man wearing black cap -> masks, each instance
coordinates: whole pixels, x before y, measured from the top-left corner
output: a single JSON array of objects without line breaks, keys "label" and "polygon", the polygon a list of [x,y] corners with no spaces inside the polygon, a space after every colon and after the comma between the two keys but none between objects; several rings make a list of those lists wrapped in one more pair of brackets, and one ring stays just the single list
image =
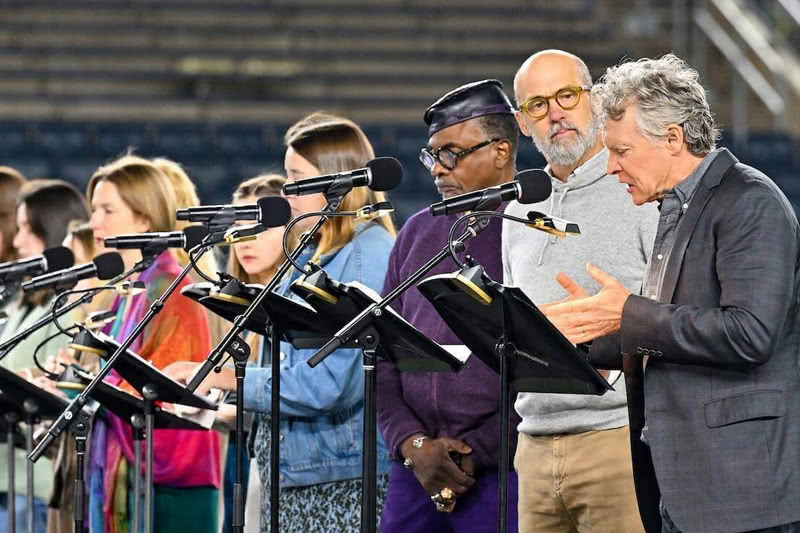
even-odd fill
[{"label": "man wearing black cap", "polygon": [[[459,373],[402,373],[390,362],[378,360],[378,422],[394,462],[381,524],[382,533],[444,532],[484,532],[496,531],[500,437],[499,376],[472,355]],[[432,175],[438,191],[445,198],[508,182],[514,178],[518,131],[512,106],[498,80],[485,80],[464,85],[444,95],[425,112],[424,119],[429,127],[429,141],[419,158]],[[398,235],[390,259],[383,292],[388,293],[431,258],[446,244],[448,231],[458,216],[433,217],[427,208],[411,217]],[[395,301],[394,308],[423,333],[442,345],[463,345],[414,286]],[[466,252],[476,259],[493,279],[502,279],[500,223],[492,223],[477,237],[467,243]],[[509,531],[516,531],[516,475],[509,473]],[[456,266],[448,259],[431,271],[430,275],[453,271]],[[516,442],[516,431],[512,433],[512,447]],[[517,418],[511,420],[512,429],[518,422]]]}]

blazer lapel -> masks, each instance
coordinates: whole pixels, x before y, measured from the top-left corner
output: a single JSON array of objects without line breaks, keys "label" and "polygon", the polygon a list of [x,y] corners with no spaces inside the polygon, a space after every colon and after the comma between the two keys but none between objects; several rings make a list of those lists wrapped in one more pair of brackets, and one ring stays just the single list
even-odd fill
[{"label": "blazer lapel", "polygon": [[675,240],[670,255],[662,285],[660,298],[662,302],[671,302],[674,294],[687,246],[697,224],[699,218],[713,194],[713,189],[720,184],[724,175],[739,161],[728,150],[723,148],[708,169],[699,182],[690,206],[680,222],[676,231]]}]

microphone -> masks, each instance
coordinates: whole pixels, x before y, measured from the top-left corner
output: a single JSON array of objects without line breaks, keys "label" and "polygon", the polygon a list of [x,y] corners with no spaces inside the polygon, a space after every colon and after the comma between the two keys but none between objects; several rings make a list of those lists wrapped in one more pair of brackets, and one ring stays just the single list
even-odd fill
[{"label": "microphone", "polygon": [[54,271],[72,267],[74,263],[74,257],[72,251],[68,248],[61,246],[45,249],[42,255],[15,261],[7,262],[0,264],[0,282],[13,282],[18,281],[29,275],[37,275],[50,271]]},{"label": "microphone", "polygon": [[310,178],[284,184],[283,191],[285,195],[305,195],[317,193],[330,193],[339,189],[344,193],[348,192],[355,187],[367,186],[374,191],[384,191],[393,189],[399,185],[403,176],[402,166],[397,159],[390,157],[379,157],[368,162],[365,168]]},{"label": "microphone", "polygon": [[475,191],[445,199],[430,206],[432,216],[449,215],[468,211],[495,210],[503,201],[517,200],[523,204],[536,203],[548,198],[552,191],[551,177],[544,170],[538,169],[531,169],[517,173],[514,180],[508,183]]},{"label": "microphone", "polygon": [[134,234],[124,234],[104,239],[105,248],[126,249],[157,250],[162,251],[167,248],[181,248],[188,251],[200,243],[208,233],[207,229],[202,226],[199,225],[195,226],[189,226],[182,231],[166,232],[154,232]]},{"label": "microphone", "polygon": [[80,280],[96,277],[102,280],[112,279],[123,272],[124,266],[121,256],[115,252],[109,252],[97,256],[92,262],[53,272],[42,275],[22,284],[23,291],[28,292],[42,289],[57,288],[70,288]]},{"label": "microphone", "polygon": [[177,220],[196,222],[207,224],[217,219],[229,219],[231,224],[238,220],[253,220],[267,227],[276,227],[285,225],[291,215],[291,209],[286,199],[279,196],[269,196],[258,199],[257,204],[243,205],[220,205],[202,206],[178,209],[176,215]]}]

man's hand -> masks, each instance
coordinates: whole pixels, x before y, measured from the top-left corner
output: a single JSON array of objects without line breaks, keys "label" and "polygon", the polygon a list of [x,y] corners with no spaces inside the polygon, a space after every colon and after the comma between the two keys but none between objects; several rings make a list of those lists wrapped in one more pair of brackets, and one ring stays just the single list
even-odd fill
[{"label": "man's hand", "polygon": [[429,495],[434,495],[438,493],[444,488],[450,488],[457,494],[463,494],[471,488],[475,481],[450,458],[450,452],[456,452],[462,455],[462,467],[474,473],[474,467],[471,457],[472,450],[468,445],[461,441],[444,437],[433,439],[425,439],[421,448],[415,448],[412,444],[414,437],[410,437],[401,446],[401,453],[405,459],[409,457],[413,460],[413,471],[415,476]]},{"label": "man's hand", "polygon": [[562,286],[570,292],[570,296],[563,302],[543,306],[542,311],[553,324],[574,344],[584,343],[619,331],[624,304],[631,293],[615,278],[590,263],[586,265],[588,273],[604,288],[594,296],[579,296],[587,293],[565,275],[559,274],[557,279]]},{"label": "man's hand", "polygon": [[588,297],[589,293],[584,288],[579,285],[566,274],[563,272],[559,272],[556,276],[556,281],[568,292],[568,296],[560,300],[539,305],[538,308],[545,314],[546,310],[556,305]]}]

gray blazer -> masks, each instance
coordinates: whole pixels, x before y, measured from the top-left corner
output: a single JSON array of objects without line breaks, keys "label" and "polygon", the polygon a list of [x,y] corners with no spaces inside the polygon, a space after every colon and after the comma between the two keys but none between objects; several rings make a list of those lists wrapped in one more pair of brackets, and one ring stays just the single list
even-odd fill
[{"label": "gray blazer", "polygon": [[[636,449],[634,467],[640,508],[649,532],[654,528],[658,492],[676,526],[687,533],[733,533],[800,521],[800,229],[793,208],[772,181],[760,172],[738,162],[730,152],[723,150],[705,173],[677,231],[663,284],[661,302],[632,295],[625,304],[620,333],[594,341],[588,356],[597,367],[624,368],[636,390],[628,396],[632,431],[641,426],[653,462]],[[642,355],[650,356],[643,374]],[[659,487],[652,486],[652,467]]]}]

